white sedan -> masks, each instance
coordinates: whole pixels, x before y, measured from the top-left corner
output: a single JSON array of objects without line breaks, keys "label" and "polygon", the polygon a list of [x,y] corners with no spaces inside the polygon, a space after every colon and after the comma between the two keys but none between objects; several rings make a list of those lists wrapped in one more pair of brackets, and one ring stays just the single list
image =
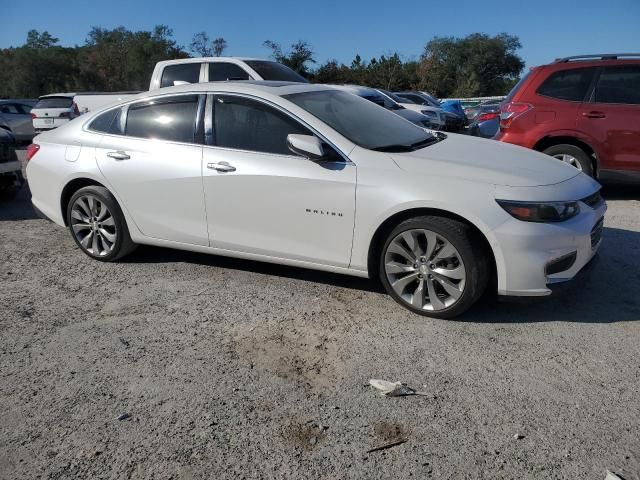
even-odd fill
[{"label": "white sedan", "polygon": [[599,195],[599,184],[579,171],[544,154],[498,142],[456,135],[433,135],[373,103],[346,92],[319,85],[267,82],[225,82],[172,87],[143,94],[125,103],[82,116],[53,131],[39,135],[29,149],[27,172],[34,207],[54,222],[68,229],[80,249],[95,260],[114,261],[131,252],[139,243],[263,261],[380,279],[392,298],[415,313],[446,319],[460,314],[476,302],[490,284],[503,296],[546,296],[554,284],[572,279],[590,260],[598,249],[606,205]]}]

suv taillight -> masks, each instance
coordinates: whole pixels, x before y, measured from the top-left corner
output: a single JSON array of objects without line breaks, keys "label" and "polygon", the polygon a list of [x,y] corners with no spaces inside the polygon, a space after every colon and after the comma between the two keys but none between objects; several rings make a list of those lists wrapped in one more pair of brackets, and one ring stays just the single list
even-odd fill
[{"label": "suv taillight", "polygon": [[71,118],[71,112],[62,112],[59,114],[59,118]]},{"label": "suv taillight", "polygon": [[75,116],[80,116],[80,112],[78,106],[76,102],[73,102],[72,106],[74,111]]},{"label": "suv taillight", "polygon": [[40,149],[40,146],[37,144],[31,144],[27,147],[26,154],[26,161],[30,161]]},{"label": "suv taillight", "polygon": [[531,104],[523,103],[510,102],[502,105],[500,112],[500,129],[505,129],[509,128],[514,120],[530,110],[534,108]]},{"label": "suv taillight", "polygon": [[37,117],[37,115],[33,113],[31,113],[31,117],[32,119],[36,119]]},{"label": "suv taillight", "polygon": [[498,112],[484,112],[486,113],[481,113],[477,118],[477,122],[481,122],[489,120],[496,118],[500,115]]}]

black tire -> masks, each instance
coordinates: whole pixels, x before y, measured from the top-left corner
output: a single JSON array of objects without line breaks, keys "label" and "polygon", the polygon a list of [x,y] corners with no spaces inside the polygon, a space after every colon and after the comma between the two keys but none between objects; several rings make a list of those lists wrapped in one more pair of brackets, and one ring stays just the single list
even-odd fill
[{"label": "black tire", "polygon": [[[379,278],[389,295],[400,304],[412,312],[425,316],[443,319],[449,319],[460,315],[471,307],[483,294],[487,286],[490,275],[489,255],[483,241],[472,227],[464,223],[444,217],[434,216],[421,216],[404,221],[390,231],[379,254]],[[415,307],[400,297],[391,286],[385,270],[385,256],[388,248],[393,239],[403,232],[415,229],[424,229],[429,230],[444,238],[455,247],[461,258],[466,275],[465,284],[462,294],[453,304],[440,310],[427,310]]]},{"label": "black tire", "polygon": [[12,185],[4,187],[0,187],[0,199],[5,200],[11,200],[15,198],[18,194],[22,188],[24,184],[24,177],[20,171],[15,172],[15,178],[13,181]]},{"label": "black tire", "polygon": [[569,155],[576,159],[580,166],[582,172],[592,177],[593,177],[593,166],[591,157],[583,150],[575,145],[567,144],[560,144],[549,147],[542,152],[546,154],[555,157],[562,155]]},{"label": "black tire", "polygon": [[[67,224],[72,237],[78,246],[85,254],[94,259],[105,262],[110,262],[115,261],[131,253],[137,246],[131,239],[124,215],[115,198],[106,188],[99,186],[87,186],[76,191],[69,200],[66,214]],[[112,250],[107,255],[96,255],[87,250],[80,242],[73,230],[72,221],[72,210],[74,205],[79,198],[88,195],[95,197],[101,202],[105,204],[114,221],[116,237]]]}]

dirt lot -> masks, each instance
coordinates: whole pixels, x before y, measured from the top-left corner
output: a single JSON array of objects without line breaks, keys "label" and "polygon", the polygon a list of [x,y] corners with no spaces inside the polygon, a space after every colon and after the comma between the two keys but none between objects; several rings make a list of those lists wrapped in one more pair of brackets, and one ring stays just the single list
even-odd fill
[{"label": "dirt lot", "polygon": [[[485,302],[458,321],[429,320],[404,311],[369,281],[335,275],[143,246],[123,263],[107,264],[92,261],[76,248],[68,232],[34,216],[26,188],[15,201],[0,203],[0,478],[36,478],[504,478],[603,479],[607,468],[631,480],[640,477],[640,196],[632,190],[608,189],[609,209],[601,254],[590,275],[563,296],[532,305]],[[367,386],[369,378],[400,380],[429,393],[424,397],[384,398]],[[388,450],[366,453],[369,449],[401,438],[407,442]]]}]

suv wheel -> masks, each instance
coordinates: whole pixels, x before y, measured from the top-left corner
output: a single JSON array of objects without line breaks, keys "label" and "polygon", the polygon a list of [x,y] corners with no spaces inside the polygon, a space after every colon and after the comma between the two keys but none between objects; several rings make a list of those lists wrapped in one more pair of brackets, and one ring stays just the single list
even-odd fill
[{"label": "suv wheel", "polygon": [[380,278],[388,293],[399,303],[415,313],[436,318],[451,318],[464,312],[475,303],[485,290],[489,275],[488,257],[474,231],[466,224],[446,218],[434,216],[423,216],[404,221],[391,231],[382,249],[379,268]]},{"label": "suv wheel", "polygon": [[593,176],[593,170],[590,156],[580,148],[576,146],[568,144],[553,145],[542,152],[571,165],[589,176]]}]

